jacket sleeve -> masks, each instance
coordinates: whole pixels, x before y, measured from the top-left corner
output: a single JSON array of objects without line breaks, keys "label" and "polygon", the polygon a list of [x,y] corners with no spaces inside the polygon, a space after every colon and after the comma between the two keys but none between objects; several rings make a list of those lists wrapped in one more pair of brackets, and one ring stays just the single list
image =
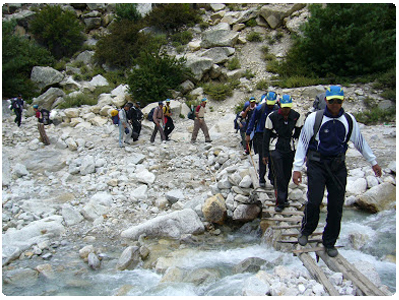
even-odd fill
[{"label": "jacket sleeve", "polygon": [[260,112],[260,110],[256,108],[254,112],[251,117],[249,124],[248,123],[246,134],[249,135],[251,134],[254,128],[255,121],[258,116]]},{"label": "jacket sleeve", "polygon": [[304,125],[304,116],[301,114],[300,114],[298,119],[295,125],[295,128],[293,136],[294,139],[298,139],[300,135],[302,128]]},{"label": "jacket sleeve", "polygon": [[353,128],[352,133],[350,139],[354,144],[355,147],[369,163],[373,166],[377,164],[376,157],[368,144],[361,133],[360,130],[359,126],[355,118],[350,114],[348,115],[352,118],[353,124]]},{"label": "jacket sleeve", "polygon": [[270,115],[268,115],[266,119],[265,125],[265,129],[263,133],[262,147],[262,151],[263,157],[268,157],[269,153],[269,149],[270,139],[273,127],[273,124],[270,118]]},{"label": "jacket sleeve", "polygon": [[293,171],[301,171],[303,165],[305,161],[306,156],[310,141],[313,136],[313,128],[315,120],[315,116],[316,114],[315,112],[310,114],[306,120],[302,129],[300,133],[299,139],[296,152],[295,153]]}]

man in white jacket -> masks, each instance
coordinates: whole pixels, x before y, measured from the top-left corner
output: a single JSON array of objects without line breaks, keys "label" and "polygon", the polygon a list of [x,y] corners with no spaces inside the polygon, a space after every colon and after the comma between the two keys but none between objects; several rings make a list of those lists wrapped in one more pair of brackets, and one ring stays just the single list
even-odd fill
[{"label": "man in white jacket", "polygon": [[325,98],[326,107],[323,111],[311,113],[306,120],[300,136],[294,161],[293,174],[293,182],[298,185],[302,180],[301,169],[307,157],[308,191],[308,201],[306,205],[302,222],[301,233],[298,239],[299,244],[303,246],[307,244],[309,235],[313,233],[319,222],[320,205],[326,188],[328,193],[327,217],[322,239],[327,253],[330,257],[338,256],[338,251],[334,246],[339,235],[347,180],[347,171],[345,163],[345,154],[347,150],[349,140],[353,142],[356,148],[370,164],[376,176],[381,177],[381,170],[371,149],[363,137],[355,118],[343,110],[344,92],[340,86],[332,86],[327,89]]}]

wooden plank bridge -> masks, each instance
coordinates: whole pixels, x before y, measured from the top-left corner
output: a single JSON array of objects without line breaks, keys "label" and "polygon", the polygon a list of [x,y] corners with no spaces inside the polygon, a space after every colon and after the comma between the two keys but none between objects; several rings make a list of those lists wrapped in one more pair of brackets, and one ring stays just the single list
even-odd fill
[{"label": "wooden plank bridge", "polygon": [[[340,254],[333,258],[327,255],[322,244],[321,238],[323,229],[321,224],[316,230],[308,239],[308,244],[303,247],[298,244],[297,238],[300,232],[302,217],[304,208],[302,204],[290,201],[290,205],[279,213],[275,212],[275,193],[272,187],[260,188],[257,174],[255,168],[251,168],[250,173],[257,198],[262,204],[262,218],[261,225],[265,230],[265,238],[278,250],[292,253],[300,259],[311,275],[314,279],[324,286],[325,291],[332,296],[339,296],[339,293],[328,279],[326,275],[318,265],[319,258],[321,258],[329,269],[335,272],[341,272],[344,278],[350,280],[358,289],[362,295],[369,296],[389,296],[386,292],[382,291],[365,276],[361,273]],[[315,253],[315,259],[310,255]],[[340,249],[343,246],[335,246]]]}]

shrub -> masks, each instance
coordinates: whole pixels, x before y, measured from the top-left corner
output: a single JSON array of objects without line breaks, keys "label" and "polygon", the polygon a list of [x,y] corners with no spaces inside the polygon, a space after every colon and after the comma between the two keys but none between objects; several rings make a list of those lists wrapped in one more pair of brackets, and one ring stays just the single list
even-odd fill
[{"label": "shrub", "polygon": [[161,37],[141,32],[142,26],[130,20],[120,20],[122,21],[113,23],[110,27],[110,34],[102,36],[96,44],[96,51],[94,57],[95,59],[100,65],[105,63],[111,66],[129,68],[134,64],[134,60],[139,56],[139,53],[145,49],[156,52],[160,49],[161,45],[166,43],[166,40]]},{"label": "shrub", "polygon": [[264,91],[268,89],[269,86],[267,80],[263,80],[265,79],[258,81],[256,84],[256,89],[259,90],[264,90]]},{"label": "shrub", "polygon": [[244,77],[249,80],[254,77],[256,76],[252,73],[253,72],[247,69],[244,74]]},{"label": "shrub", "polygon": [[257,26],[257,23],[255,19],[250,19],[250,20],[246,22],[246,25],[250,27],[254,27]]},{"label": "shrub", "polygon": [[239,59],[236,57],[234,57],[228,61],[227,65],[227,69],[230,70],[235,70],[240,68],[241,67],[240,64]]},{"label": "shrub", "polygon": [[228,97],[232,96],[233,92],[231,87],[229,84],[223,83],[206,83],[203,88],[204,88],[204,92],[208,95],[214,100],[223,100],[227,98]]},{"label": "shrub", "polygon": [[127,80],[129,87],[129,92],[135,99],[139,99],[142,103],[146,104],[168,98],[171,98],[171,89],[177,89],[183,81],[191,76],[191,72],[185,67],[185,59],[183,58],[178,59],[169,56],[165,53],[154,53],[142,52],[135,62],[138,66],[138,68],[134,68],[129,75]]},{"label": "shrub", "polygon": [[252,31],[252,32],[249,33],[246,38],[249,42],[261,42],[263,39],[260,33]]},{"label": "shrub", "polygon": [[173,42],[177,42],[180,45],[185,45],[189,43],[192,40],[193,36],[191,32],[189,31],[182,31],[184,32],[179,32],[171,35],[171,37],[170,37]]},{"label": "shrub", "polygon": [[380,123],[383,122],[389,122],[396,121],[396,109],[394,108],[386,110],[379,109],[378,107],[377,107],[367,111],[354,114],[355,117],[358,122],[362,123],[367,125]]},{"label": "shrub", "polygon": [[2,95],[6,97],[15,97],[15,94],[22,93],[25,99],[35,95],[35,86],[30,80],[31,71],[34,66],[47,66],[53,63],[54,59],[48,50],[39,46],[33,42],[19,36],[13,35],[13,31],[17,22],[12,22],[2,22],[3,29],[2,34]]},{"label": "shrub", "polygon": [[236,104],[234,109],[235,113],[236,114],[242,111],[244,108],[246,100],[242,100],[237,104]]},{"label": "shrub", "polygon": [[136,22],[140,21],[142,18],[141,14],[138,12],[137,7],[137,3],[117,3],[115,7],[116,21],[118,22],[122,20],[128,20]]},{"label": "shrub", "polygon": [[92,95],[86,94],[78,94],[80,95],[72,96],[66,96],[63,102],[58,105],[58,108],[63,109],[74,107],[79,107],[83,105],[89,105],[91,106],[97,104],[97,98],[93,97]]},{"label": "shrub", "polygon": [[63,11],[59,5],[46,5],[40,12],[36,14],[30,25],[30,29],[39,43],[49,49],[55,58],[60,58],[65,56],[69,57],[78,50],[80,49],[85,39],[82,33],[83,27],[79,22],[74,12],[68,11]]},{"label": "shrub", "polygon": [[147,25],[156,27],[162,30],[170,32],[176,32],[180,30],[185,27],[191,27],[200,22],[201,20],[200,16],[199,11],[192,8],[190,4],[186,3],[172,3],[168,4],[158,4],[149,14],[145,16],[144,21]]}]

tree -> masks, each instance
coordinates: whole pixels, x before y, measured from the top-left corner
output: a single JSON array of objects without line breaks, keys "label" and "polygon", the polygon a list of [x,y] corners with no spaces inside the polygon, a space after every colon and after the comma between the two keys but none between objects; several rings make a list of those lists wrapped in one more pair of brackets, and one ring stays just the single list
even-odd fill
[{"label": "tree", "polygon": [[153,102],[162,101],[167,98],[171,98],[171,90],[176,89],[187,78],[192,74],[185,65],[185,59],[183,58],[177,59],[173,57],[169,57],[166,53],[157,54],[159,53],[141,52],[139,57],[136,61],[137,67],[132,70],[128,77],[129,92],[133,97],[135,99],[139,99],[142,103],[147,104]]},{"label": "tree", "polygon": [[85,39],[82,33],[83,27],[79,22],[75,13],[71,11],[63,11],[59,5],[47,5],[37,14],[30,24],[30,28],[37,41],[51,51],[54,57],[59,58],[72,56],[76,51],[80,49]]},{"label": "tree", "polygon": [[353,76],[385,71],[395,66],[396,48],[396,19],[395,6],[389,4],[369,3],[354,4],[340,3],[330,3],[324,7],[319,4],[313,4],[309,6],[311,16],[302,28],[302,34],[297,36],[293,46],[287,55],[286,61],[283,65],[281,71],[287,75],[302,75],[313,72],[319,76]]},{"label": "tree", "polygon": [[3,22],[2,41],[2,83],[3,87],[2,92],[3,96],[8,97],[12,97],[21,92],[26,97],[32,96],[34,88],[33,84],[30,80],[30,76],[33,66],[41,66],[50,65],[53,63],[54,59],[49,51],[29,40],[19,36],[13,35],[13,31],[17,22],[14,21],[12,22]]}]

